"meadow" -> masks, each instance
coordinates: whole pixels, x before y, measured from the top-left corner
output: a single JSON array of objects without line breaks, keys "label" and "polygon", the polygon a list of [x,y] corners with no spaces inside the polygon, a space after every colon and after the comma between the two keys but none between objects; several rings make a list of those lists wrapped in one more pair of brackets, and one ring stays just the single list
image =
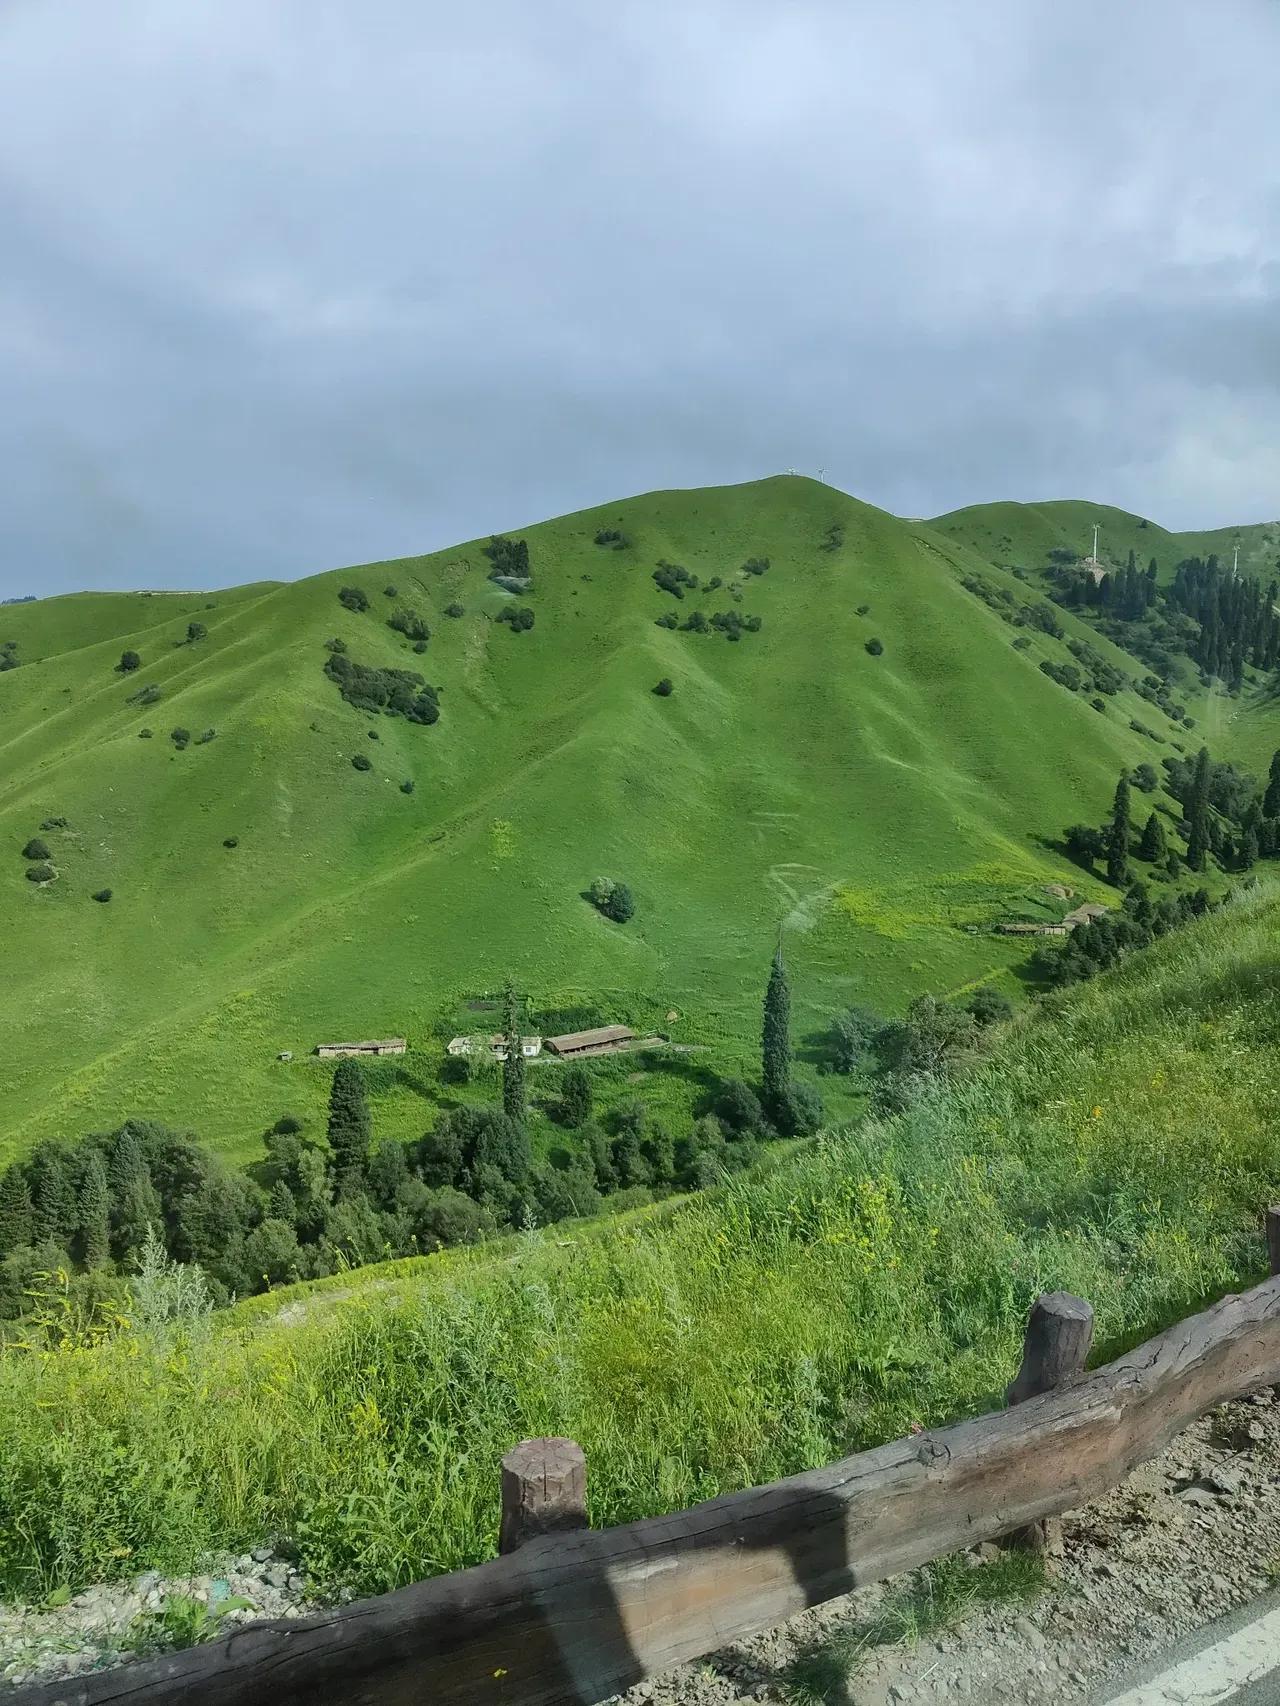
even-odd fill
[{"label": "meadow", "polygon": [[612,1524],[787,1474],[904,1432],[996,1406],[1015,1365],[1025,1313],[1036,1292],[1061,1286],[1089,1298],[1097,1310],[1099,1361],[1265,1269],[1260,1210],[1280,1189],[1280,977],[1275,952],[1280,896],[1263,883],[1107,974],[1018,1016],[990,1062],[894,1118],[824,1135],[715,1190],[629,1216],[361,1271],[166,1326],[104,1324],[101,1343],[80,1322],[0,1359],[0,1592],[30,1598],[147,1568],[185,1569],[210,1548],[244,1549],[281,1536],[319,1587],[378,1591],[491,1556],[496,1532],[499,1455],[522,1435],[568,1433],[587,1449],[592,1522]]},{"label": "meadow", "polygon": [[[1016,993],[1026,948],[989,932],[995,918],[1041,907],[1044,883],[1067,881],[1086,899],[1108,895],[1062,857],[1063,825],[1102,819],[1119,773],[1190,738],[1128,689],[1097,710],[1045,677],[1037,665],[1068,659],[1065,640],[1011,627],[959,583],[973,569],[1020,602],[1038,594],[951,529],[897,519],[814,481],[782,476],[735,488],[655,493],[526,528],[534,588],[517,598],[491,580],[482,541],[416,558],[206,594],[90,594],[6,608],[0,626],[21,667],[0,673],[0,920],[8,975],[1,990],[0,1162],[47,1136],[73,1137],[142,1116],[185,1129],[238,1162],[260,1158],[262,1133],[286,1109],[319,1127],[330,1075],[308,1052],[328,1038],[407,1034],[412,1053],[374,1105],[381,1134],[416,1138],[455,1094],[438,1076],[447,1035],[475,1025],[468,1003],[514,979],[536,1009],[584,1009],[705,1047],[717,1073],[741,1072],[755,1053],[761,989],[780,923],[787,941],[802,1061],[833,1014],[852,1003],[897,1013],[918,993],[959,994],[990,980]],[[429,727],[355,708],[323,672],[336,638],[361,665],[418,670],[439,691],[440,721]],[[676,1124],[691,1116],[702,1085],[655,1072],[640,1088]],[[597,875],[627,881],[638,905],[629,924],[611,923],[582,897]],[[760,617],[740,639],[658,626],[695,608]],[[1274,709],[1234,702],[1222,739],[1266,750]],[[57,880],[30,883],[19,850],[45,834]],[[653,580],[658,562],[677,563],[706,584],[678,599]],[[431,628],[422,654],[387,619],[405,605]],[[1065,613],[1063,628],[1131,671],[1134,662]],[[498,619],[516,604],[536,612],[527,632]],[[847,1118],[855,1104],[831,1083],[831,1113]],[[365,612],[339,601],[344,586],[365,594]],[[118,672],[122,650],[140,655],[137,671]]]}]

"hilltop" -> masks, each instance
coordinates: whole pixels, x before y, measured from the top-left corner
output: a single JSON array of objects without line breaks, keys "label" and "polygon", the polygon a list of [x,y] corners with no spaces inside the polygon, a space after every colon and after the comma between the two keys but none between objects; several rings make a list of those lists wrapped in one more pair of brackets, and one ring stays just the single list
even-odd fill
[{"label": "hilltop", "polygon": [[[834,1012],[854,1002],[891,1012],[922,991],[954,995],[989,979],[1011,981],[1027,950],[987,931],[1003,913],[1049,916],[1042,885],[1066,881],[1085,899],[1108,894],[1062,857],[1063,825],[1101,820],[1120,772],[1198,740],[1126,686],[1098,711],[1037,667],[1070,661],[1073,639],[1133,675],[1141,667],[1068,611],[1057,638],[1032,624],[1014,633],[998,608],[963,584],[977,574],[1015,609],[1043,596],[984,548],[976,510],[922,524],[900,520],[814,481],[783,476],[733,488],[655,493],[522,529],[533,586],[513,593],[493,580],[484,540],[415,558],[206,594],[84,594],[6,608],[0,631],[19,667],[0,672],[0,842],[11,849],[0,897],[6,954],[0,1160],[48,1134],[72,1137],[137,1114],[189,1128],[234,1159],[258,1155],[262,1132],[286,1107],[318,1121],[330,1076],[307,1052],[328,1038],[408,1034],[411,1053],[373,1083],[379,1131],[417,1136],[448,1092],[437,1080],[444,1038],[491,1023],[471,1006],[513,977],[548,1023],[625,1021],[707,1049],[707,1070],[744,1072],[756,1055],[760,990],[780,921],[795,984],[802,1059]],[[410,721],[355,708],[325,673],[335,638],[355,665],[417,671],[437,693],[438,721]],[[615,925],[583,897],[599,875],[627,882],[637,901],[633,920]],[[658,625],[696,611],[751,619],[737,638]],[[48,842],[55,882],[26,882],[20,851],[33,835]],[[1024,512],[1056,540],[1072,533],[1074,505]],[[687,1101],[700,1083],[698,1066],[672,1073],[663,1093]],[[427,624],[426,648],[387,623],[403,607]],[[1271,726],[1263,707],[1243,713],[1250,730]],[[366,611],[339,601],[344,587],[364,594]]]}]

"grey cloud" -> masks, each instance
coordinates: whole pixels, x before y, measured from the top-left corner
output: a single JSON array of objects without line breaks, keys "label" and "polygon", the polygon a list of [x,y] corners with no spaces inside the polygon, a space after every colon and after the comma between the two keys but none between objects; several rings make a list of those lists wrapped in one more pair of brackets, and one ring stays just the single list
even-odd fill
[{"label": "grey cloud", "polygon": [[899,512],[920,514],[990,497],[1090,496],[1188,526],[1261,518],[1280,512],[1280,132],[1273,115],[1280,14],[1265,0],[978,4],[746,0],[555,0],[536,8],[485,0],[461,10],[394,0],[228,0],[209,8],[23,0],[0,9],[0,592],[134,584],[215,584],[421,550],[655,486],[742,479],[796,465]]}]

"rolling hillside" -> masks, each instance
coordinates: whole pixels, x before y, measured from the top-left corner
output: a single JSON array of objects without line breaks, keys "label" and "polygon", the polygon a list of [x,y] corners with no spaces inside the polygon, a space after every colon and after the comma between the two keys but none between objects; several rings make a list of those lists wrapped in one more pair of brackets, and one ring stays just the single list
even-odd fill
[{"label": "rolling hillside", "polygon": [[[1069,658],[1063,642],[1035,632],[1028,648],[959,578],[976,569],[1024,602],[1031,594],[950,517],[932,525],[900,521],[815,482],[785,476],[735,488],[653,494],[528,528],[535,627],[519,634],[495,618],[513,599],[490,580],[481,541],[419,558],[203,595],[79,595],[4,609],[0,627],[22,667],[0,673],[0,843],[11,850],[0,884],[5,960],[0,1160],[45,1134],[76,1135],[137,1113],[189,1127],[232,1156],[252,1157],[265,1126],[286,1108],[317,1116],[329,1074],[306,1054],[324,1038],[407,1033],[414,1048],[377,1100],[380,1128],[409,1137],[429,1124],[442,1036],[484,1023],[465,1005],[514,977],[535,1008],[626,1020],[709,1045],[715,1070],[739,1070],[755,1053],[762,976],[781,920],[796,989],[800,1041],[851,1001],[890,1010],[922,990],[955,991],[1018,966],[1026,949],[965,927],[1045,905],[1039,885],[1062,878],[1095,893],[1051,845],[1068,821],[1101,817],[1120,770],[1168,751],[1129,729],[1135,716],[1168,740],[1190,739],[1132,693],[1109,700],[1103,716],[1040,673],[1038,661]],[[441,719],[430,727],[352,709],[322,672],[335,635],[358,663],[420,670],[440,692]],[[695,608],[760,616],[740,642],[656,625]],[[638,910],[625,927],[603,919],[582,896],[599,874],[629,882]],[[651,578],[661,559],[727,584],[676,600]],[[423,657],[386,624],[397,604],[416,608],[432,629]],[[20,850],[37,833],[49,843],[57,881],[27,882]],[[1063,625],[1132,669],[1132,662],[1067,615]],[[368,594],[363,615],[339,604],[344,585]],[[626,534],[624,550],[593,543],[602,528]],[[115,672],[125,647],[143,659],[132,675]],[[150,683],[163,695],[148,707],[128,700]],[[766,574],[741,573],[746,559],[768,557]],[[168,733],[181,725],[194,739],[178,751]],[[208,636],[183,643],[193,620]]]}]

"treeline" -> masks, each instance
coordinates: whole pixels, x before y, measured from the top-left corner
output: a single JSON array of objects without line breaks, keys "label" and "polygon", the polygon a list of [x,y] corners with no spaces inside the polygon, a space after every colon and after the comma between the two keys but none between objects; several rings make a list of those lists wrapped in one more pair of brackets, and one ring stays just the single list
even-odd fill
[{"label": "treeline", "polygon": [[1110,820],[1100,827],[1076,823],[1065,830],[1064,839],[1069,855],[1088,870],[1098,861],[1104,862],[1108,881],[1122,889],[1130,883],[1132,861],[1147,863],[1158,879],[1176,878],[1185,870],[1202,873],[1212,858],[1225,873],[1244,874],[1262,858],[1280,858],[1280,750],[1272,758],[1267,786],[1262,790],[1254,777],[1226,761],[1213,761],[1207,747],[1202,747],[1194,760],[1170,756],[1163,760],[1165,790],[1179,803],[1183,816],[1173,819],[1169,828],[1184,842],[1181,850],[1171,845],[1161,813],[1152,808],[1139,832],[1135,827],[1131,788],[1152,795],[1160,784],[1155,767],[1144,763],[1118,781]]},{"label": "treeline", "polygon": [[217,1303],[284,1282],[321,1277],[345,1267],[479,1240],[495,1233],[635,1206],[674,1191],[702,1188],[752,1163],[769,1137],[812,1134],[822,1119],[822,1100],[812,1086],[792,1081],[788,982],[780,954],[773,963],[765,1001],[760,1092],[740,1080],[723,1081],[689,1131],[676,1137],[637,1099],[596,1118],[593,1077],[581,1063],[565,1068],[547,1112],[573,1138],[543,1162],[532,1159],[522,1019],[515,993],[506,994],[501,1102],[452,1108],[417,1141],[375,1140],[363,1069],[355,1059],[342,1060],[334,1070],[324,1140],[308,1135],[297,1118],[285,1114],[265,1135],[266,1157],[253,1174],[235,1172],[200,1147],[194,1135],[137,1119],[74,1146],[50,1140],[0,1174],[0,1319],[21,1316],[40,1274],[75,1272],[74,1286],[87,1297],[137,1268],[158,1238],[170,1260],[200,1268]]},{"label": "treeline", "polygon": [[1176,654],[1190,657],[1206,677],[1218,677],[1237,693],[1243,685],[1245,666],[1272,673],[1280,662],[1280,616],[1275,609],[1280,589],[1274,579],[1269,585],[1224,566],[1215,555],[1181,560],[1167,589],[1158,586],[1158,562],[1154,557],[1142,571],[1131,549],[1125,567],[1097,577],[1074,561],[1072,553],[1058,549],[1050,554],[1057,602],[1073,608],[1094,611],[1108,635],[1167,672]]}]

